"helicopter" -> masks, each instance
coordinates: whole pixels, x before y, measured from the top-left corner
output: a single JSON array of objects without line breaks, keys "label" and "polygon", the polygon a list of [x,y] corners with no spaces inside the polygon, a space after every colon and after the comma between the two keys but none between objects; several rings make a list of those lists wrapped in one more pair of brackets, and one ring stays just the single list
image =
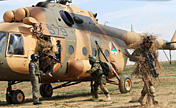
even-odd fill
[{"label": "helicopter", "polygon": [[[48,0],[49,1],[40,2],[35,5],[31,7],[20,8],[15,10],[9,10],[5,12],[3,17],[4,21],[3,23],[0,23],[0,67],[1,71],[0,81],[8,81],[8,85],[6,93],[6,99],[7,103],[12,104],[16,104],[23,103],[25,99],[24,94],[22,90],[13,90],[12,86],[23,81],[30,81],[29,70],[28,65],[30,61],[30,56],[35,53],[40,53],[38,49],[42,43],[49,43],[53,50],[54,55],[48,55],[56,61],[53,67],[52,77],[46,76],[43,75],[41,79],[40,91],[41,97],[51,97],[53,93],[53,90],[63,87],[69,86],[80,83],[84,81],[90,81],[89,74],[85,74],[91,67],[89,63],[89,55],[95,56],[99,61],[103,61],[106,65],[110,72],[108,76],[109,79],[116,77],[118,82],[120,93],[127,93],[131,91],[132,86],[132,82],[130,77],[125,75],[126,76],[118,77],[123,71],[125,67],[127,62],[127,58],[124,53],[126,49],[130,49],[130,45],[141,41],[141,34],[116,28],[112,27],[106,25],[98,24],[97,14],[87,10],[77,8],[75,5],[65,5],[72,2],[69,0],[54,1]],[[157,38],[158,49],[167,49],[172,50],[176,49],[175,43],[176,39],[176,35],[174,35],[170,42]],[[56,82],[67,82],[63,84],[54,87],[50,84]],[[117,85],[117,84],[112,81],[108,81],[111,83]]]}]

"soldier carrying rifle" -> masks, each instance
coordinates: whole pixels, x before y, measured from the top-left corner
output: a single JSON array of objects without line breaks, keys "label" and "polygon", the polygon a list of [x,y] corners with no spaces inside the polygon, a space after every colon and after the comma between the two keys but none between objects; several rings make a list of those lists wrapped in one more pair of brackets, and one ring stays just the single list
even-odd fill
[{"label": "soldier carrying rifle", "polygon": [[138,47],[131,55],[127,52],[126,53],[127,56],[129,57],[130,61],[135,61],[137,65],[134,71],[134,73],[141,77],[143,82],[144,82],[144,86],[142,92],[141,90],[141,95],[138,101],[141,105],[145,105],[144,104],[143,100],[146,94],[147,94],[147,100],[146,104],[149,106],[153,105],[158,104],[158,101],[155,100],[155,89],[153,85],[153,79],[158,77],[159,75],[156,70],[156,62],[158,63],[157,57],[158,59],[158,53],[157,53],[155,48],[153,48],[154,45],[152,46],[153,43],[151,38],[153,37],[151,36],[147,36],[145,37],[144,37],[143,41]]}]

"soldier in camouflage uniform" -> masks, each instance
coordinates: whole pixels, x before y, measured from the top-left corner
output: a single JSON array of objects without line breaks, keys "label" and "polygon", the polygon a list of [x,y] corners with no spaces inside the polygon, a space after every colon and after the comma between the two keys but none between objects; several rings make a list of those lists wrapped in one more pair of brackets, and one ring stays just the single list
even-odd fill
[{"label": "soldier in camouflage uniform", "polygon": [[38,92],[38,86],[40,74],[39,68],[37,62],[37,61],[39,58],[38,54],[32,54],[31,56],[31,60],[29,66],[29,72],[31,77],[30,80],[31,78],[32,89],[33,99],[33,103],[34,105],[41,104],[42,104],[39,100],[39,96],[38,98],[39,92],[38,94],[39,90]]},{"label": "soldier in camouflage uniform", "polygon": [[158,55],[156,51],[157,50],[151,50],[152,43],[153,43],[150,38],[152,37],[147,36],[147,37],[143,39],[143,42],[132,54],[131,56],[128,52],[127,56],[129,57],[130,61],[135,61],[137,64],[136,69],[135,67],[134,73],[141,77],[143,82],[144,82],[144,86],[142,92],[141,90],[141,95],[139,99],[138,98],[138,102],[142,105],[144,105],[144,104],[143,100],[146,94],[147,94],[147,100],[146,104],[150,106],[154,104],[158,104],[158,102],[154,99],[155,95],[155,91],[152,80],[153,80],[154,77],[152,75],[150,71],[148,62],[147,61],[147,57],[146,59],[143,51],[145,49],[146,52],[151,55],[153,55],[149,57],[154,61],[157,57]]},{"label": "soldier in camouflage uniform", "polygon": [[43,71],[44,75],[46,74],[50,76],[51,78],[52,76],[53,68],[55,63],[56,62],[47,55],[55,56],[54,52],[53,51],[53,47],[51,43],[52,42],[45,42],[42,44],[40,44],[40,48],[38,50],[40,57],[39,61],[40,65],[40,67],[39,68]]},{"label": "soldier in camouflage uniform", "polygon": [[91,78],[93,82],[94,80],[94,84],[91,84],[91,91],[93,98],[98,98],[98,87],[100,86],[101,89],[104,93],[107,99],[107,100],[111,100],[109,93],[106,87],[105,88],[106,82],[106,77],[103,72],[101,65],[97,62],[96,63],[96,58],[94,56],[90,56],[89,58],[89,62],[91,65],[91,69],[86,72],[86,73],[90,73],[91,74]]}]

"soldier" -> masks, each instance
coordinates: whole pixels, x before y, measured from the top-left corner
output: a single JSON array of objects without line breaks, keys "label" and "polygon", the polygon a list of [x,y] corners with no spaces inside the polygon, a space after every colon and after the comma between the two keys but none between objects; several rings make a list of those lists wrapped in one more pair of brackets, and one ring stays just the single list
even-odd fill
[{"label": "soldier", "polygon": [[67,1],[69,3],[72,3],[72,0],[59,0],[58,2],[61,4],[66,5]]},{"label": "soldier", "polygon": [[53,47],[51,43],[52,42],[45,42],[44,44],[43,42],[43,46],[41,43],[39,50],[38,50],[40,57],[39,64],[40,62],[40,67],[39,68],[43,71],[43,75],[47,75],[51,77],[52,77],[53,68],[55,63],[55,61],[49,56],[53,56],[54,58],[55,55],[53,51]]},{"label": "soldier", "polygon": [[[91,69],[86,72],[86,73],[90,73],[91,75],[91,91],[93,98],[98,98],[98,89],[99,85],[102,91],[103,91],[105,95],[107,100],[111,100],[109,93],[106,87],[105,88],[106,82],[106,77],[103,72],[101,65],[97,62],[96,61],[96,57],[92,56],[89,56],[89,62],[91,65]],[[94,85],[93,83],[94,80]]]},{"label": "soldier", "polygon": [[[141,76],[143,83],[144,81],[144,86],[142,92],[141,90],[141,95],[138,101],[141,105],[145,105],[144,104],[143,100],[146,94],[147,94],[147,100],[146,104],[150,106],[154,104],[159,104],[157,103],[159,102],[154,99],[155,95],[155,91],[152,80],[153,78],[158,77],[159,74],[157,73],[155,68],[153,65],[153,61],[155,60],[155,63],[158,55],[156,52],[156,50],[152,49],[153,47],[151,48],[153,42],[152,41],[150,38],[151,38],[151,36],[147,36],[147,37],[143,39],[143,43],[141,44],[140,44],[139,48],[136,49],[131,55],[127,52],[126,56],[127,55],[129,57],[130,61],[135,61],[137,63],[136,70],[135,68],[134,73],[140,76]],[[155,70],[154,76],[152,72],[151,74],[152,69]],[[147,59],[146,55],[147,53],[148,57]],[[149,58],[151,62],[148,61]],[[153,66],[153,68],[151,67]]]},{"label": "soldier", "polygon": [[30,80],[31,78],[32,89],[33,99],[33,103],[34,105],[41,104],[42,104],[39,100],[38,93],[39,95],[38,91],[39,93],[38,88],[38,86],[40,74],[39,68],[37,62],[39,58],[38,54],[32,54],[31,56],[31,60],[29,66],[29,72],[31,77]]}]

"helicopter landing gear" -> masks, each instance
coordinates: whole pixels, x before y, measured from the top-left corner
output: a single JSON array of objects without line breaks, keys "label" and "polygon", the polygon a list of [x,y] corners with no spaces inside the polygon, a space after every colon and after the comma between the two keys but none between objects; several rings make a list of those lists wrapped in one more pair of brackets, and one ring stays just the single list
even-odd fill
[{"label": "helicopter landing gear", "polygon": [[40,85],[40,93],[43,98],[47,98],[52,96],[53,92],[53,88],[52,88],[51,84],[47,84],[43,83]]},{"label": "helicopter landing gear", "polygon": [[119,83],[119,88],[121,93],[127,93],[131,91],[132,86],[132,82],[130,78],[131,77],[129,77],[125,75],[121,77]]},{"label": "helicopter landing gear", "polygon": [[[20,90],[12,90],[12,85],[15,84],[16,84],[15,81],[8,81],[8,86],[6,94],[6,100],[8,104],[19,104],[24,102],[25,98],[24,93]],[[18,83],[20,82],[16,82]]]}]

